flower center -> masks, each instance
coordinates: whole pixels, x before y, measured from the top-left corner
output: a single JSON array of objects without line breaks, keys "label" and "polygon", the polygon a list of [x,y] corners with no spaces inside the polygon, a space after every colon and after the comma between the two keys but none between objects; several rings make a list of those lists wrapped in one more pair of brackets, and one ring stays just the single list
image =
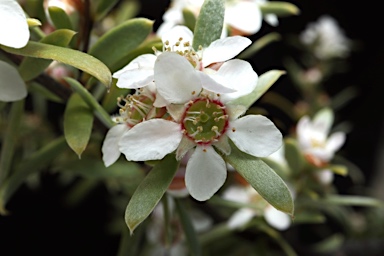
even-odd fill
[{"label": "flower center", "polygon": [[203,144],[209,144],[218,140],[222,134],[224,134],[228,126],[228,116],[226,112],[225,107],[221,102],[216,100],[212,100],[208,98],[199,98],[190,102],[184,114],[181,125],[185,135],[191,139],[196,143]]},{"label": "flower center", "polygon": [[130,128],[137,124],[145,120],[156,118],[166,118],[166,111],[165,107],[161,108],[157,108],[153,106],[155,100],[155,96],[151,93],[146,90],[141,89],[136,91],[134,95],[128,94],[125,98],[119,97],[118,100],[119,111],[120,117],[116,117],[116,122],[122,123],[126,123]]}]

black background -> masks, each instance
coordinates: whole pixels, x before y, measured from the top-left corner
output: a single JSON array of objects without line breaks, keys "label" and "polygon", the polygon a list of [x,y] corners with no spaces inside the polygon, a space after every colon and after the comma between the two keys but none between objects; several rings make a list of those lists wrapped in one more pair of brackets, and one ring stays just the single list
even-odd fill
[{"label": "black background", "polygon": [[[384,63],[384,51],[382,35],[383,14],[376,1],[295,0],[291,2],[297,5],[301,10],[301,14],[294,17],[281,18],[279,26],[275,28],[264,24],[262,29],[253,39],[272,31],[279,32],[284,37],[290,34],[297,34],[304,30],[308,22],[316,21],[321,14],[327,14],[335,18],[343,29],[348,37],[359,43],[360,48],[353,52],[348,59],[348,72],[337,75],[325,83],[331,94],[347,86],[354,86],[358,88],[360,94],[337,114],[337,120],[351,122],[353,128],[347,137],[347,141],[342,149],[341,153],[362,169],[367,178],[366,186],[370,186],[372,180],[376,177],[375,170],[377,161],[380,157],[378,154],[380,134],[382,127],[384,100],[382,78]],[[63,203],[63,198],[69,188],[60,186],[55,175],[46,173],[41,175],[41,183],[39,188],[33,190],[23,185],[10,201],[7,208],[13,213],[9,216],[0,216],[0,255],[21,255],[34,253],[40,255],[115,255],[118,247],[119,237],[107,235],[105,229],[110,217],[108,193],[103,185],[98,186],[82,205],[75,208],[67,208]],[[283,58],[291,54],[283,45],[277,43],[267,47],[250,61],[258,75],[270,69],[284,69]],[[162,14],[168,4],[167,1],[154,0],[141,1],[143,7],[138,16],[150,18],[155,20],[155,29],[160,23]],[[272,89],[285,93],[288,98],[295,99],[295,92],[290,83],[288,77],[283,77],[276,83]],[[339,181],[340,190],[347,192],[350,184],[346,181]]]}]

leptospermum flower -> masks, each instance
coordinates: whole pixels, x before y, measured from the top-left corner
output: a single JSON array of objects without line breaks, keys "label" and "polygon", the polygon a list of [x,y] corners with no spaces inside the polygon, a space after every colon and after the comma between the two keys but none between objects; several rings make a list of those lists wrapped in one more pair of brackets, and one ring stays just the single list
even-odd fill
[{"label": "leptospermum flower", "polygon": [[156,99],[154,84],[150,83],[147,87],[137,90],[135,94],[130,94],[123,98],[118,97],[119,115],[112,118],[117,124],[108,131],[102,146],[103,160],[106,167],[110,166],[117,161],[121,154],[119,148],[118,144],[123,134],[129,131],[132,127],[141,122],[153,118],[162,118],[166,116],[166,108],[157,108],[152,105]]},{"label": "leptospermum flower", "polygon": [[244,185],[233,185],[226,189],[223,193],[222,197],[227,200],[247,204],[254,206],[255,207],[243,207],[233,213],[233,214],[229,219],[227,223],[229,228],[234,229],[239,228],[245,225],[255,217],[258,216],[263,216],[267,223],[273,227],[279,230],[286,230],[291,224],[291,219],[287,214],[280,211],[276,209],[271,205],[264,199],[248,184]]},{"label": "leptospermum flower", "polygon": [[280,148],[282,144],[282,136],[280,132],[270,120],[260,115],[249,115],[241,118],[237,118],[245,112],[245,107],[231,105],[230,101],[251,92],[256,86],[258,77],[249,64],[239,65],[239,60],[234,60],[224,63],[217,72],[212,69],[212,78],[220,80],[226,78],[225,84],[237,90],[236,92],[224,94],[203,90],[200,86],[200,78],[193,65],[184,57],[172,52],[167,52],[160,55],[157,59],[154,67],[157,90],[170,104],[166,107],[174,120],[153,119],[137,124],[128,132],[123,135],[119,143],[120,150],[129,161],[142,161],[160,159],[176,150],[176,157],[179,161],[189,150],[194,150],[187,164],[185,178],[186,186],[191,196],[200,201],[208,200],[222,186],[226,179],[227,171],[225,162],[219,153],[227,155],[231,153],[229,138],[241,151],[257,157],[266,157]]},{"label": "leptospermum flower", "polygon": [[326,165],[334,156],[335,152],[341,148],[345,141],[346,137],[345,132],[336,132],[330,135],[329,134],[333,123],[334,117],[332,110],[328,108],[324,108],[315,114],[312,121],[309,116],[303,116],[298,122],[296,129],[296,133],[300,148],[309,161],[316,166],[320,167]]},{"label": "leptospermum flower", "polygon": [[[123,88],[142,88],[154,80],[154,69],[157,58],[165,52],[175,52],[189,61],[198,75],[198,80],[195,81],[193,90],[198,91],[202,88],[221,93],[233,92],[234,91],[226,87],[226,78],[223,72],[213,75],[209,66],[213,64],[227,61],[234,57],[251,44],[251,40],[245,37],[237,36],[217,40],[211,43],[207,48],[196,49],[192,49],[193,32],[184,26],[176,26],[162,36],[162,40],[164,45],[163,52],[155,50],[155,54],[145,54],[138,57],[133,60],[126,66],[113,74],[113,77],[118,79],[116,86]],[[163,94],[157,96],[156,106],[165,106],[164,101],[161,101]],[[237,60],[236,62],[239,69],[245,65],[246,61]],[[216,77],[221,76],[221,79],[212,78],[212,75]],[[185,93],[191,93],[188,89]]]},{"label": "leptospermum flower", "polygon": [[314,53],[318,58],[323,59],[328,59],[340,57],[345,57],[349,54],[351,46],[351,41],[346,37],[344,32],[339,26],[335,19],[327,15],[321,16],[317,22],[309,23],[306,29],[300,34],[300,38],[303,43],[310,46],[314,48]]},{"label": "leptospermum flower", "polygon": [[[222,38],[228,36],[226,31],[228,27],[237,32],[237,34],[250,35],[257,33],[261,28],[263,16],[260,9],[261,5],[265,4],[266,0],[225,0],[225,7],[224,24]],[[156,33],[161,36],[176,25],[184,24],[183,9],[187,9],[192,12],[197,17],[204,2],[203,0],[172,0],[170,7],[164,14],[162,18],[164,22],[161,24]],[[278,22],[277,16],[273,14],[268,14],[263,18],[271,25],[276,26]]]},{"label": "leptospermum flower", "polygon": [[0,44],[3,45],[14,48],[21,48],[25,46],[28,42],[30,34],[27,21],[26,16],[23,10],[16,0],[0,0]]},{"label": "leptospermum flower", "polygon": [[309,116],[303,116],[298,122],[296,130],[297,137],[299,144],[299,146],[305,157],[310,163],[317,167],[322,168],[317,175],[319,179],[322,183],[330,183],[333,178],[333,173],[329,170],[325,168],[334,156],[335,152],[341,148],[345,142],[346,136],[344,132],[336,132],[329,135],[331,127],[333,123],[334,117],[332,110],[328,108],[325,108],[316,113],[312,121]]}]

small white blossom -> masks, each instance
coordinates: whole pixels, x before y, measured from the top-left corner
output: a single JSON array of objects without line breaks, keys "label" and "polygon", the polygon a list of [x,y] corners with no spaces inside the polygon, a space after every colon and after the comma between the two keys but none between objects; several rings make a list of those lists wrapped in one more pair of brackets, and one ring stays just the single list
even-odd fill
[{"label": "small white blossom", "polygon": [[145,88],[137,90],[135,94],[126,96],[125,98],[118,98],[119,111],[119,115],[112,118],[116,125],[111,128],[107,133],[102,146],[103,160],[106,167],[108,167],[117,161],[121,154],[118,145],[120,140],[124,133],[128,132],[135,125],[145,120],[162,117],[166,112],[165,108],[155,108],[153,105],[156,100],[155,90],[153,82]]},{"label": "small white blossom", "polygon": [[345,141],[345,132],[336,132],[330,135],[329,135],[331,127],[333,123],[334,116],[332,110],[325,108],[317,112],[312,121],[308,116],[303,116],[298,122],[296,130],[299,147],[309,161],[319,167],[326,165],[334,156],[335,152],[341,148]]},{"label": "small white blossom", "polygon": [[351,42],[345,35],[343,30],[339,26],[336,20],[329,16],[321,16],[317,22],[312,23],[308,24],[307,28],[300,34],[300,38],[303,43],[310,46],[314,48],[314,53],[318,58],[323,59],[328,59],[340,57],[345,57],[349,54],[351,46]]},{"label": "small white blossom", "polygon": [[253,70],[249,63],[242,61],[240,65],[238,60],[227,61],[216,71],[212,69],[212,78],[220,80],[225,77],[222,82],[229,88],[237,89],[234,93],[220,94],[202,89],[200,76],[186,58],[173,52],[164,52],[157,58],[154,69],[154,77],[158,92],[169,102],[174,104],[166,106],[174,120],[154,119],[139,123],[122,136],[119,143],[120,150],[126,157],[128,161],[141,161],[161,159],[166,155],[176,150],[176,156],[179,161],[191,148],[193,152],[187,163],[185,177],[186,186],[191,196],[200,201],[208,200],[225,182],[227,173],[225,161],[215,149],[226,155],[230,153],[229,139],[242,151],[257,157],[266,157],[281,147],[282,143],[282,136],[280,132],[270,120],[260,115],[249,115],[241,118],[237,118],[246,111],[243,107],[230,105],[230,101],[253,91],[257,83],[258,76]]},{"label": "small white blossom", "polygon": [[[216,72],[212,69],[208,67],[213,64],[227,61],[231,64],[231,68],[241,71],[244,66],[245,61],[240,60],[228,61],[229,60],[234,57],[251,44],[251,40],[245,37],[237,36],[217,40],[212,43],[206,48],[197,50],[192,48],[193,33],[186,26],[176,26],[163,35],[162,39],[164,46],[163,52],[157,51],[153,54],[145,54],[138,57],[133,60],[126,66],[113,74],[113,77],[118,79],[117,86],[121,88],[128,88],[132,89],[144,87],[154,80],[154,70],[156,60],[165,52],[174,52],[185,58],[189,63],[188,65],[194,69],[199,81],[187,86],[182,86],[175,88],[174,94],[178,95],[180,100],[183,101],[188,98],[191,91],[198,91],[203,88],[220,93],[235,92],[228,87],[227,77],[220,72]],[[171,99],[163,96],[169,96],[166,92],[159,91],[160,95],[156,96],[157,100],[154,106],[163,106]],[[188,82],[189,78],[185,77],[183,80]],[[180,74],[183,76],[188,74]]]},{"label": "small white blossom", "polygon": [[266,201],[248,184],[246,185],[233,185],[224,191],[222,195],[224,199],[236,202],[247,204],[251,204],[257,208],[245,207],[241,208],[232,215],[228,221],[228,228],[235,229],[241,227],[248,223],[250,220],[256,216],[263,216],[268,224],[275,228],[279,230],[284,230],[288,228],[291,224],[291,220],[288,214],[282,212],[276,209]]},{"label": "small white blossom", "polygon": [[25,13],[17,1],[13,0],[0,0],[0,44],[3,45],[14,48],[21,48],[25,46],[28,42],[30,35],[30,33]]}]

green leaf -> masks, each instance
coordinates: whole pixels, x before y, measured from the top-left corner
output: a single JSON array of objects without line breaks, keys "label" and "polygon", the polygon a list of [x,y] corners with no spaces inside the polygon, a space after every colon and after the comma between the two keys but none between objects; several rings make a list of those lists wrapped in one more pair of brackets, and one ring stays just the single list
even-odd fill
[{"label": "green leaf", "polygon": [[56,29],[73,29],[72,23],[71,23],[70,19],[66,13],[62,8],[55,6],[49,6],[48,9],[49,15]]},{"label": "green leaf", "polygon": [[7,119],[8,123],[6,130],[5,135],[1,142],[0,163],[0,186],[2,185],[4,180],[9,176],[10,170],[14,154],[17,140],[19,135],[20,129],[20,122],[22,119],[24,110],[25,100],[21,100],[12,103],[11,109],[9,115]]},{"label": "green leaf", "polygon": [[266,164],[260,159],[247,154],[241,151],[231,142],[232,149],[231,154],[225,157],[226,161],[233,166],[258,193],[268,202],[277,209],[291,215],[294,213],[294,206],[291,194],[287,186],[281,178]]},{"label": "green leaf", "polygon": [[120,88],[116,86],[117,80],[118,79],[114,79],[113,78],[111,87],[109,91],[104,97],[102,101],[102,107],[109,113],[113,112],[118,107],[117,103],[117,99],[118,97],[127,95],[130,91],[130,89]]},{"label": "green leaf", "polygon": [[189,246],[189,251],[191,255],[201,255],[201,247],[195,230],[192,224],[191,218],[188,215],[187,211],[183,205],[181,200],[176,198],[175,201],[176,205],[176,209],[180,218],[181,223]]},{"label": "green leaf", "polygon": [[178,168],[179,163],[177,162],[174,154],[169,154],[151,170],[140,184],[133,195],[127,206],[125,214],[125,220],[131,233],[131,235],[138,225],[146,219],[153,210],[160,200],[166,191],[170,184]]},{"label": "green leaf", "polygon": [[80,159],[82,153],[85,149],[87,145],[92,131],[93,121],[93,115],[92,111],[86,102],[82,98],[79,94],[73,93],[67,103],[64,115],[64,134],[67,142],[70,147],[78,156]]},{"label": "green leaf", "polygon": [[[24,81],[28,81],[33,79],[36,77],[46,69],[52,61],[50,60],[32,58],[31,56],[24,58],[19,67],[19,71]],[[42,43],[59,46],[64,47],[68,45],[73,37],[77,33],[71,30],[65,29],[60,29],[53,32],[39,41]]]},{"label": "green leaf", "polygon": [[270,1],[266,1],[266,2],[260,5],[260,8],[263,14],[263,15],[270,14],[275,14],[279,17],[284,17],[293,15],[297,15],[300,13],[300,9],[295,5],[291,3],[287,2]]},{"label": "green leaf", "polygon": [[140,180],[144,178],[144,174],[143,170],[138,163],[134,162],[122,161],[118,161],[109,167],[105,167],[104,163],[99,159],[95,159],[89,156],[86,156],[79,160],[70,160],[58,165],[53,170],[58,171],[65,173],[70,173],[89,179],[98,179],[103,180],[111,178],[122,179],[133,181],[136,180]]},{"label": "green leaf", "polygon": [[36,173],[40,171],[46,167],[52,160],[61,154],[67,147],[66,142],[64,137],[61,137],[54,140],[39,150],[34,153],[26,159],[21,162],[16,168],[15,172],[8,178],[0,188],[0,214],[7,214],[5,207],[6,204],[15,191],[16,191],[29,175]]},{"label": "green leaf", "polygon": [[205,0],[201,8],[199,15],[197,19],[195,28],[194,33],[193,43],[193,47],[196,51],[200,46],[205,47],[209,46],[212,42],[220,38],[222,33],[224,18],[225,9],[223,0]]},{"label": "green leaf", "polygon": [[138,47],[145,40],[152,30],[153,25],[153,21],[145,18],[135,18],[129,20],[110,30],[106,33],[93,45],[89,51],[89,54],[99,59],[103,62],[110,68],[116,63],[127,57],[130,52]]},{"label": "green leaf", "polygon": [[96,8],[94,16],[96,21],[102,19],[116,4],[120,1],[118,0],[100,0],[96,1],[92,1],[96,4]]},{"label": "green leaf", "polygon": [[251,107],[274,83],[280,78],[280,76],[284,75],[287,72],[280,70],[271,70],[266,72],[259,77],[257,85],[253,91],[249,94],[236,99],[230,102],[229,104],[234,105],[242,105],[246,107],[247,109]]},{"label": "green leaf", "polygon": [[357,196],[337,195],[330,195],[324,198],[324,202],[340,205],[358,206],[377,207],[384,207],[384,202],[380,200],[371,197]]},{"label": "green leaf", "polygon": [[51,101],[58,103],[64,103],[64,100],[52,92],[47,89],[42,85],[38,83],[34,82],[29,82],[28,87],[30,93],[37,93],[41,95],[45,98]]},{"label": "green leaf", "polygon": [[76,80],[72,78],[67,77],[63,79],[69,83],[71,87],[75,90],[88,105],[90,108],[94,110],[96,115],[107,127],[108,128],[110,128],[115,125],[110,116],[96,100],[89,91]]},{"label": "green leaf", "polygon": [[342,176],[346,176],[348,174],[348,170],[346,166],[342,165],[337,165],[333,164],[328,167],[333,173],[334,171],[334,173]]},{"label": "green leaf", "polygon": [[42,43],[30,41],[24,48],[18,49],[2,46],[0,46],[2,49],[10,53],[25,56],[37,58],[49,59],[54,60],[70,65],[83,71],[88,73],[96,78],[109,88],[112,78],[111,73],[107,66],[99,60],[90,55],[77,50],[70,49]]},{"label": "green leaf", "polygon": [[284,141],[285,153],[285,157],[292,172],[295,174],[302,172],[304,165],[305,167],[306,161],[300,149],[299,148],[298,143],[295,139],[291,138],[286,138]]},{"label": "green leaf", "polygon": [[185,8],[182,10],[184,21],[184,25],[190,29],[192,31],[194,31],[196,22],[196,17],[192,10],[188,9],[189,8]]},{"label": "green leaf", "polygon": [[0,101],[7,102],[17,101],[22,99],[27,96],[27,90],[26,86],[17,69],[6,62],[0,60]]},{"label": "green leaf", "polygon": [[250,46],[241,53],[239,54],[237,58],[239,59],[243,59],[250,58],[256,53],[262,49],[266,46],[273,42],[280,40],[281,38],[280,34],[276,33],[275,31],[264,36],[253,42],[251,46]]}]

